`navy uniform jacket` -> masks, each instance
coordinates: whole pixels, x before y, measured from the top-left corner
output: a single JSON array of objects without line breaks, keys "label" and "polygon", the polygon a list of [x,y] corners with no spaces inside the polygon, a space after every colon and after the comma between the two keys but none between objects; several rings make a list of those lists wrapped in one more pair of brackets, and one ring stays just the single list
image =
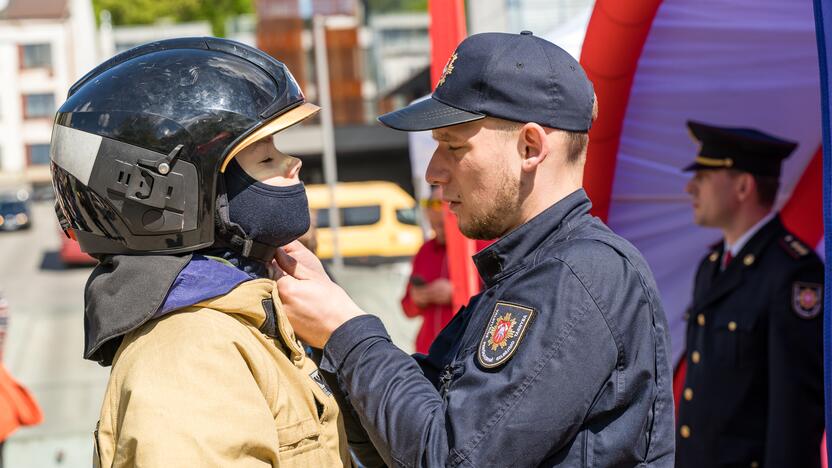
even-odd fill
[{"label": "navy uniform jacket", "polygon": [[322,369],[347,409],[350,442],[363,461],[368,462],[359,430],[348,418],[356,415],[386,465],[411,467],[466,466],[672,467],[674,446],[673,409],[666,320],[651,273],[638,251],[589,214],[590,201],[580,189],[476,255],[474,260],[486,287],[440,333],[427,355],[408,356],[392,344],[379,319],[368,315],[351,319],[335,331],[323,351]]},{"label": "navy uniform jacket", "polygon": [[751,238],[725,270],[720,272],[722,243],[702,261],[696,276],[693,304],[689,312],[686,350],[687,368],[685,387],[679,406],[679,430],[677,434],[677,467],[820,467],[820,444],[824,419],[822,352],[822,305],[823,266],[817,255],[784,228],[776,216]]}]

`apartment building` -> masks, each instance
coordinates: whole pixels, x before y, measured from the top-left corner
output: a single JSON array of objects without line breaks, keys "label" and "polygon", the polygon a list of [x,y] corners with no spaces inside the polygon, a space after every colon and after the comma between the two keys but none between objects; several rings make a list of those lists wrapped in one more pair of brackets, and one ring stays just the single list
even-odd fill
[{"label": "apartment building", "polygon": [[0,0],[0,81],[0,145],[0,182],[46,184],[49,180],[49,146],[52,123],[56,109],[63,101],[71,84],[96,64],[95,23],[90,0],[9,0],[3,8]]}]

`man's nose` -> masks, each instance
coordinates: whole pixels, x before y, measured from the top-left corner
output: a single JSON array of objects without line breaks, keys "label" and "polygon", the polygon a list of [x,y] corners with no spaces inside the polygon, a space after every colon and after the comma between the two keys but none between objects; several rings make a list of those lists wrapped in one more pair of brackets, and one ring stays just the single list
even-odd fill
[{"label": "man's nose", "polygon": [[449,179],[448,171],[443,167],[441,155],[437,154],[441,151],[437,148],[434,152],[428,164],[425,175],[425,179],[429,185],[443,185],[448,183]]},{"label": "man's nose", "polygon": [[694,181],[695,180],[691,179],[686,183],[685,188],[685,192],[692,195],[694,194]]}]

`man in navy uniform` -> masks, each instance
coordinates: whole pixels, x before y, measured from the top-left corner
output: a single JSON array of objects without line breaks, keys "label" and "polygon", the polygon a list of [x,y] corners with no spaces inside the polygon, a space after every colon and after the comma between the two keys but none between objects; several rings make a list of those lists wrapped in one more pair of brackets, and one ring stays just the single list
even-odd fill
[{"label": "man in navy uniform", "polygon": [[347,422],[350,442],[361,460],[371,462],[375,451],[388,466],[490,466],[632,466],[671,467],[673,462],[673,409],[666,320],[651,272],[637,250],[589,214],[590,202],[581,186],[589,131],[596,110],[592,86],[579,64],[561,48],[526,31],[520,34],[484,33],[466,38],[451,57],[432,97],[380,118],[383,124],[405,131],[431,130],[438,144],[426,172],[428,183],[441,186],[463,234],[475,239],[499,239],[473,258],[485,289],[460,310],[435,340],[427,355],[409,356],[394,346],[380,320],[361,311],[345,293],[327,279],[311,254],[292,244],[277,259],[287,276],[278,279],[278,290],[295,331],[312,345],[323,348],[322,371],[348,416],[355,414],[361,425]]},{"label": "man in navy uniform", "polygon": [[782,162],[798,145],[753,129],[719,127],[688,121],[689,130],[701,146],[694,163],[684,170],[695,172],[686,189],[691,196],[696,224],[720,229],[724,237],[701,262],[696,276],[692,305],[689,310],[686,343],[687,374],[679,408],[676,467],[680,468],[723,467],[819,467],[824,415],[822,356],[822,318],[823,266],[816,253],[785,228],[774,208]]}]

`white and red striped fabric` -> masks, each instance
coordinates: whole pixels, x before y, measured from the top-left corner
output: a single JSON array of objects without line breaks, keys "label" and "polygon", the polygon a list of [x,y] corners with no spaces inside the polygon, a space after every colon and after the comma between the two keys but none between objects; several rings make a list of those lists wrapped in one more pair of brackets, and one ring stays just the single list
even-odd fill
[{"label": "white and red striped fabric", "polygon": [[694,158],[698,148],[688,135],[685,120],[692,119],[719,125],[754,127],[801,144],[784,165],[779,203],[785,223],[810,245],[819,245],[822,234],[822,204],[820,96],[818,64],[812,3],[777,0],[598,0],[590,20],[580,59],[595,85],[601,112],[592,133],[585,182],[597,212],[615,231],[632,242],[645,256],[656,277],[669,320],[675,359],[681,355],[684,345],[682,316],[690,300],[694,271],[709,245],[720,239],[720,232],[695,226],[684,186],[690,175],[679,171]]}]

